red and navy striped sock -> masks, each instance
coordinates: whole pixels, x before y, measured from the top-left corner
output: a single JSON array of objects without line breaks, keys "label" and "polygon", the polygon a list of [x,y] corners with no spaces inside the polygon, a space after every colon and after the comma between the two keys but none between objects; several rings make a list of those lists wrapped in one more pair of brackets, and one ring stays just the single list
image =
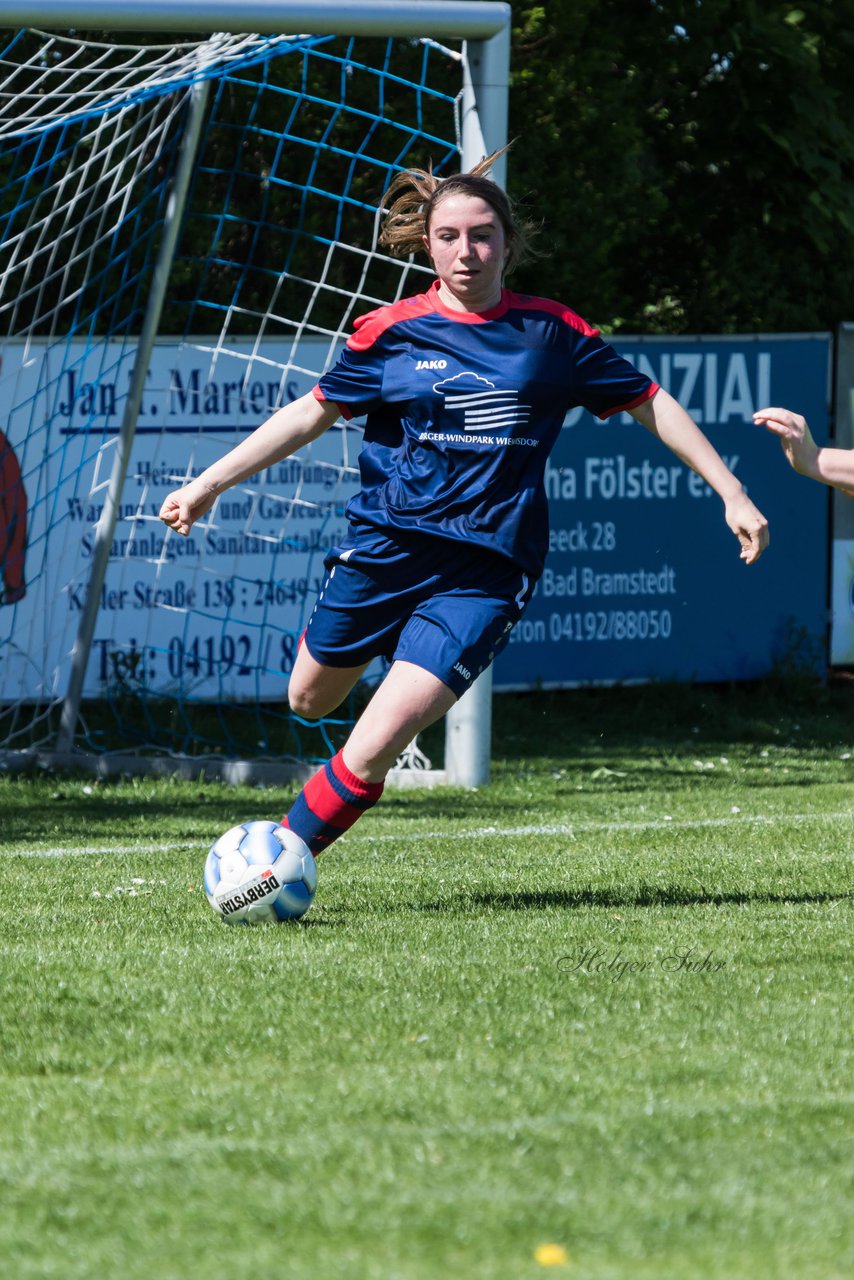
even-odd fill
[{"label": "red and navy striped sock", "polygon": [[361,816],[380,799],[385,782],[373,783],[367,782],[353,774],[346,765],[340,751],[306,783],[282,823],[296,832],[316,855],[349,829]]}]

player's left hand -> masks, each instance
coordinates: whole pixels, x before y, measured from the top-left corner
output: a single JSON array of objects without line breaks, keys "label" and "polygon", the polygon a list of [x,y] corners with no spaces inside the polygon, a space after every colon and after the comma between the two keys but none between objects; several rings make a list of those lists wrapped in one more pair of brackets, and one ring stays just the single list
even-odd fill
[{"label": "player's left hand", "polygon": [[729,527],[739,540],[741,547],[740,557],[747,564],[753,564],[769,545],[769,535],[768,522],[743,491],[725,504],[725,518]]}]

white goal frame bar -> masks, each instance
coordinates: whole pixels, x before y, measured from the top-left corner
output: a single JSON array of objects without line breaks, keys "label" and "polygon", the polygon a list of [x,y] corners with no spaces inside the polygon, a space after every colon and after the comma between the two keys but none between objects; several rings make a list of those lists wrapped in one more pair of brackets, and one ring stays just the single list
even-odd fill
[{"label": "white goal frame bar", "polygon": [[263,34],[323,34],[401,36],[438,36],[485,40],[509,31],[510,5],[489,0],[409,0],[404,6],[397,0],[251,0],[119,0],[32,0],[0,3],[0,26],[30,26],[37,23],[40,29],[68,28],[104,30],[251,31]]},{"label": "white goal frame bar", "polygon": [[[324,34],[400,37],[415,36],[458,38],[466,44],[462,108],[462,170],[468,169],[507,141],[511,4],[489,0],[379,0],[122,0],[0,0],[0,27],[34,26],[42,30],[226,31],[271,34]],[[446,716],[444,780],[453,785],[475,787],[488,782],[491,748],[492,672],[489,668]],[[73,661],[72,677],[63,711],[58,755],[79,759],[69,749],[78,717],[83,683],[107,561],[106,551],[94,563]],[[138,369],[147,368],[151,344],[158,328],[168,270],[187,185],[185,180],[174,188],[157,273],[161,287],[152,290],[136,357]],[[136,431],[136,413],[126,413],[119,448],[121,462],[114,469],[104,514],[98,529],[98,544],[109,549],[117,520],[126,461]],[[494,179],[504,187],[507,167],[503,158],[494,168]],[[185,179],[193,160],[191,150],[185,149],[182,164]]]}]

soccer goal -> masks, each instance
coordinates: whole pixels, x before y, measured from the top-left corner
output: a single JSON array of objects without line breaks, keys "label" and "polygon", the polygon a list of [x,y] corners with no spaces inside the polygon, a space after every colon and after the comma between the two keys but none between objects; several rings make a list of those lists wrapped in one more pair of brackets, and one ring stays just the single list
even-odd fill
[{"label": "soccer goal", "polygon": [[[185,541],[165,529],[156,516],[165,494],[205,467],[284,402],[304,394],[335,359],[357,314],[425,287],[426,266],[392,259],[375,248],[381,197],[396,170],[431,160],[439,173],[467,167],[506,141],[510,5],[469,0],[288,3],[269,0],[39,0],[0,4],[0,192],[0,767],[76,763],[101,771],[156,771],[261,780],[303,775],[339,741],[359,701],[316,727],[289,714],[287,677],[328,550],[344,532],[344,509],[357,481],[358,426],[342,422],[309,448],[227,493]],[[491,683],[483,676],[447,719],[444,767],[433,768],[414,744],[393,779],[482,783],[488,774]]]}]

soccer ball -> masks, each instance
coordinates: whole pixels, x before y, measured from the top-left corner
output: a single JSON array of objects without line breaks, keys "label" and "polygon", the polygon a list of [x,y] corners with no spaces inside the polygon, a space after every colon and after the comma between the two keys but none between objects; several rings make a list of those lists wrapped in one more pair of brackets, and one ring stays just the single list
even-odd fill
[{"label": "soccer ball", "polygon": [[269,821],[250,821],[229,829],[212,845],[205,864],[204,875],[205,892],[212,909],[228,923],[250,924],[291,920],[303,916],[313,901],[317,885],[316,861],[307,845],[290,829]]}]

